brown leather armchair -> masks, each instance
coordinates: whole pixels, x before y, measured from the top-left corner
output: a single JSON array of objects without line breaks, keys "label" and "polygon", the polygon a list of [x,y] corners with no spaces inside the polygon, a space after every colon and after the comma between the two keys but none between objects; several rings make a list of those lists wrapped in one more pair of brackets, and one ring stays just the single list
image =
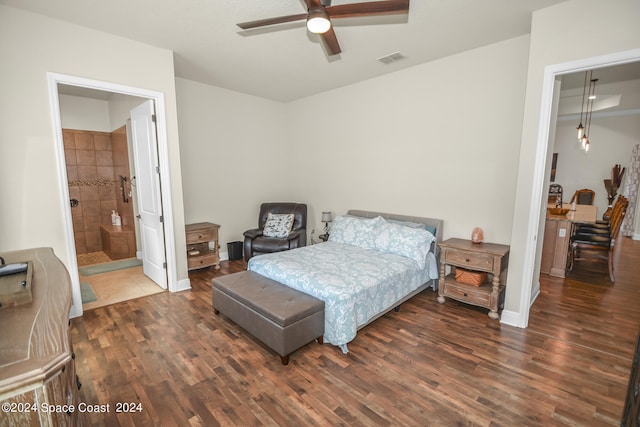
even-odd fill
[{"label": "brown leather armchair", "polygon": [[[250,258],[257,255],[274,252],[283,251],[299,247],[306,246],[307,204],[279,202],[274,203],[263,203],[260,208],[258,228],[248,230],[244,232],[244,259],[248,262]],[[285,237],[281,238],[263,236],[263,230],[269,213],[276,214],[294,214],[294,221],[290,233]]]}]

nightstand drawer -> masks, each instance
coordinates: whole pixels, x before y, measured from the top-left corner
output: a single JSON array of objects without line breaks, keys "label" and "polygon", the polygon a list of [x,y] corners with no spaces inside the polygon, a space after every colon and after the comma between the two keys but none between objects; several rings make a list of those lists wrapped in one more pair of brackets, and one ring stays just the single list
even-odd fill
[{"label": "nightstand drawer", "polygon": [[447,251],[446,256],[446,263],[471,269],[489,271],[493,271],[493,263],[494,259],[492,255],[488,254],[480,253],[457,251]]},{"label": "nightstand drawer", "polygon": [[484,307],[490,307],[491,295],[485,290],[480,288],[475,288],[464,285],[459,285],[454,282],[447,281],[444,291],[444,296],[448,297],[467,303]]},{"label": "nightstand drawer", "polygon": [[190,256],[187,258],[188,264],[188,269],[193,269],[207,267],[218,263],[218,256],[214,253],[211,253],[203,255]]},{"label": "nightstand drawer", "polygon": [[186,244],[192,244],[197,243],[205,241],[212,241],[217,240],[217,230],[210,229],[212,230],[200,230],[188,232],[186,234]]}]

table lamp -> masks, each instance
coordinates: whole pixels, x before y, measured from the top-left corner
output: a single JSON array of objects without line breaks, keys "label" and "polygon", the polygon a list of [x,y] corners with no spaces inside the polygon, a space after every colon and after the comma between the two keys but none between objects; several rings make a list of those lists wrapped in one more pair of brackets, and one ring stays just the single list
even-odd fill
[{"label": "table lamp", "polygon": [[328,223],[332,221],[332,214],[329,210],[328,212],[322,212],[321,221],[325,223],[324,229],[324,233],[327,237],[329,233],[329,227]]}]

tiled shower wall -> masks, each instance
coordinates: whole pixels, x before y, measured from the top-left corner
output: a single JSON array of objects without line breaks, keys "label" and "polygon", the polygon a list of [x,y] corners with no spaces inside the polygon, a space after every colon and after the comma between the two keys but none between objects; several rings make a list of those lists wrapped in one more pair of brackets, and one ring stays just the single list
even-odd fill
[{"label": "tiled shower wall", "polygon": [[[132,192],[129,160],[128,151],[128,146],[126,130],[126,126],[125,125],[111,133],[113,170],[115,183],[117,210],[121,216],[122,225],[135,227],[132,207],[133,203],[131,193]],[[121,187],[121,183],[124,183],[124,193]],[[123,176],[125,180],[121,181],[119,176]]]},{"label": "tiled shower wall", "polygon": [[[128,180],[128,153],[125,132],[123,145],[120,137],[115,137],[120,141],[113,145],[113,133],[78,130],[63,129],[63,135],[70,199],[75,199],[79,202],[76,207],[71,208],[76,249],[77,254],[101,251],[102,247],[100,228],[101,224],[111,224],[111,210],[118,210],[123,219],[123,224],[133,224],[133,212],[131,200],[123,204],[119,175],[125,171]],[[119,166],[117,175],[114,166],[114,158],[118,159]],[[127,165],[126,169],[121,165],[125,158]],[[130,188],[126,188],[127,195]]]}]

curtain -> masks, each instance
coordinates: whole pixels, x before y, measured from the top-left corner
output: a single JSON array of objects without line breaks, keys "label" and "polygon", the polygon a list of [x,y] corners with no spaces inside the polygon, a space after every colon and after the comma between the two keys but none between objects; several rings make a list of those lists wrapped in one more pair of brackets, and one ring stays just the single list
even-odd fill
[{"label": "curtain", "polygon": [[623,236],[632,236],[636,206],[637,205],[638,193],[640,181],[640,143],[634,146],[632,151],[631,160],[623,193],[629,202],[622,226],[622,232]]}]

